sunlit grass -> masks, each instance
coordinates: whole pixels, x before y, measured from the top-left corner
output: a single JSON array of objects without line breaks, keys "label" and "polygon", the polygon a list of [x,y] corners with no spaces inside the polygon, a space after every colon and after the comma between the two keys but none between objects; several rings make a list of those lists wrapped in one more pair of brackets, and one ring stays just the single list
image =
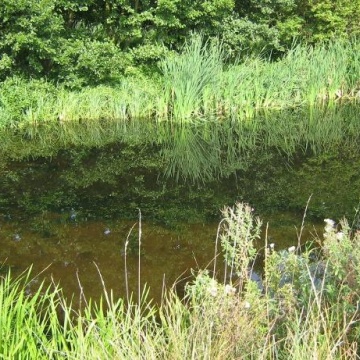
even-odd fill
[{"label": "sunlit grass", "polygon": [[164,91],[168,99],[169,108],[171,109],[171,119],[175,121],[191,121],[192,117],[197,118],[204,114],[212,115],[214,104],[216,107],[216,100],[214,96],[221,79],[223,64],[223,53],[220,45],[208,43],[204,44],[201,36],[194,36],[184,48],[182,54],[164,59],[161,64],[161,68],[163,75]]},{"label": "sunlit grass", "polygon": [[105,119],[116,121],[125,121],[131,119],[145,119],[159,121],[191,122],[216,118],[229,118],[239,121],[251,119],[259,112],[266,110],[276,110],[300,107],[330,106],[343,101],[358,101],[360,97],[360,63],[359,59],[360,47],[357,41],[337,41],[313,46],[297,45],[282,58],[276,61],[270,61],[259,56],[247,58],[237,64],[225,64],[226,55],[223,51],[220,42],[205,43],[200,36],[194,36],[184,47],[182,53],[169,55],[159,63],[160,76],[132,78],[124,78],[121,84],[113,87],[103,86],[78,90],[71,90],[39,80],[23,80],[15,77],[7,79],[0,86],[0,125],[18,127],[30,124],[38,125],[42,123],[57,122],[65,124],[69,122]]},{"label": "sunlit grass", "polygon": [[[300,243],[286,250],[277,250],[277,244],[268,244],[266,237],[263,249],[256,250],[253,242],[258,236],[260,222],[249,205],[240,203],[232,207],[225,207],[222,212],[224,217],[219,226],[215,252],[214,273],[207,270],[198,271],[186,286],[184,299],[179,298],[172,289],[165,290],[160,304],[153,304],[145,287],[141,287],[137,296],[127,296],[127,300],[114,298],[111,289],[107,289],[99,271],[99,280],[103,286],[103,299],[95,303],[81,295],[82,303],[76,307],[65,300],[59,288],[53,284],[47,288],[28,272],[15,280],[9,273],[0,279],[0,357],[7,359],[94,359],[256,359],[312,358],[317,359],[356,359],[358,350],[359,322],[360,318],[358,314],[360,234],[353,231],[345,220],[338,224],[326,218],[322,248],[300,250]],[[250,276],[251,262],[258,256],[264,256],[264,270],[261,287]],[[224,265],[229,276],[216,276]],[[220,243],[226,257],[221,258]]]}]

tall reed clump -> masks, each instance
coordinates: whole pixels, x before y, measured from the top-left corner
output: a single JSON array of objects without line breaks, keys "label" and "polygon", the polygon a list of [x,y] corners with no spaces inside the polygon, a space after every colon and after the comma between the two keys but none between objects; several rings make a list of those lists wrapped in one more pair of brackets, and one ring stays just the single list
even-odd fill
[{"label": "tall reed clump", "polygon": [[160,66],[163,74],[164,92],[169,113],[172,119],[179,121],[193,121],[200,118],[226,117],[242,121],[247,118],[253,118],[257,112],[265,110],[277,110],[303,106],[312,107],[333,104],[341,99],[358,99],[360,89],[359,84],[358,45],[356,41],[335,41],[324,44],[319,44],[315,47],[300,44],[293,47],[279,61],[272,61],[261,56],[254,56],[244,59],[239,63],[225,65],[225,56],[220,42],[204,43],[200,36],[195,36],[185,45],[181,54],[164,59]]},{"label": "tall reed clump", "polygon": [[359,77],[360,71],[360,42],[358,38],[354,38],[349,42],[350,46],[350,51],[348,51],[348,59],[347,78],[347,82],[349,90],[349,97],[360,99],[360,81]]},{"label": "tall reed clump", "polygon": [[[171,290],[166,292],[160,306],[153,306],[144,289],[136,304],[132,300],[114,299],[111,291],[107,290],[100,273],[104,294],[101,303],[94,304],[83,297],[84,308],[77,310],[65,301],[58,288],[41,288],[33,293],[29,287],[29,275],[23,279],[15,280],[6,275],[0,282],[0,357],[8,359],[131,359],[296,359],[358,359],[360,329],[359,302],[360,276],[360,231],[351,228],[344,219],[337,225],[330,219],[326,219],[321,249],[301,251],[299,244],[288,249],[277,251],[276,244],[266,244],[261,253],[255,250],[254,242],[259,235],[260,221],[256,219],[249,205],[239,203],[232,207],[226,207],[223,211],[223,219],[220,223],[216,245],[221,242],[225,258],[225,265],[232,267],[231,273],[222,280],[217,276],[218,252],[213,274],[206,270],[199,271],[185,287],[185,296],[182,300]],[[251,270],[255,255],[264,259],[262,282],[252,280]]]},{"label": "tall reed clump", "polygon": [[[214,107],[212,102],[216,102],[216,88],[221,76],[223,64],[223,52],[220,44],[213,42],[204,42],[202,36],[194,35],[184,47],[181,54],[175,54],[166,58],[161,62],[160,66],[163,75],[164,93],[168,104],[169,115],[172,120],[181,122],[191,121],[202,117],[205,115],[210,115]],[[210,105],[210,113],[208,110]]]}]

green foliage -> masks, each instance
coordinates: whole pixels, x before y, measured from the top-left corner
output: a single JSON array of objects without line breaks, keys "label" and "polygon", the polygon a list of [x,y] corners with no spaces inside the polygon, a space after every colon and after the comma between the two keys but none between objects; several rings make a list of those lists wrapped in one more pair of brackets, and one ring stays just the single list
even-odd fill
[{"label": "green foliage", "polygon": [[[53,289],[47,288],[42,284],[30,295],[32,283],[39,281],[35,278],[30,280],[30,271],[17,279],[12,279],[9,273],[0,280],[0,356],[3,358],[45,359],[54,356],[66,342],[63,331],[59,326],[56,310],[59,304],[59,298],[60,290],[57,288]],[[50,336],[51,332],[56,338]]]},{"label": "green foliage", "polygon": [[223,56],[221,47],[215,43],[209,44],[203,44],[203,38],[199,36],[193,36],[191,40],[184,48],[182,54],[169,57],[160,64],[163,74],[163,78],[166,101],[171,112],[170,116],[174,120],[179,122],[188,121],[202,115],[202,110],[205,106],[204,102],[212,99],[214,95],[216,86],[220,80],[222,69],[222,64]]},{"label": "green foliage", "polygon": [[357,291],[360,285],[360,252],[359,248],[360,238],[360,234],[358,230],[353,234],[349,225],[346,219],[343,219],[338,226],[330,219],[325,219],[326,224],[325,229],[324,236],[323,251],[325,255],[329,260],[328,266],[336,282],[347,284],[351,290]]},{"label": "green foliage", "polygon": [[304,41],[312,43],[337,38],[347,39],[359,35],[360,6],[359,1],[345,0],[336,3],[331,0],[317,2],[288,0],[264,1],[251,0],[244,2],[230,0],[162,1],[96,0],[18,0],[15,6],[12,1],[6,0],[0,4],[0,30],[2,34],[0,41],[0,81],[15,74],[28,77],[45,78],[55,82],[63,82],[70,87],[79,87],[84,85],[113,84],[127,74],[156,72],[156,64],[172,51],[180,51],[188,38],[194,32],[203,34],[205,40],[212,38],[221,38],[229,59],[235,59],[244,55],[264,53],[274,58],[290,49],[294,41]]},{"label": "green foliage", "polygon": [[[332,220],[326,219],[323,253],[316,257],[314,250],[306,250],[300,254],[300,249],[294,246],[286,250],[276,251],[276,244],[271,244],[265,250],[263,282],[264,290],[261,294],[257,285],[243,273],[235,288],[231,284],[221,283],[206,272],[200,272],[187,288],[187,295],[190,300],[189,304],[196,319],[206,328],[209,320],[211,324],[211,343],[216,347],[219,337],[223,341],[222,335],[226,334],[228,352],[226,357],[235,358],[241,354],[241,358],[267,358],[272,354],[277,354],[277,359],[290,357],[301,360],[305,354],[319,358],[328,358],[341,359],[346,353],[355,359],[355,352],[351,350],[356,342],[359,323],[357,304],[359,285],[357,253],[359,235],[350,233],[346,222],[342,222],[342,231],[337,230]],[[243,226],[243,217],[234,217],[226,222],[232,224],[231,229]],[[236,204],[234,208],[227,208],[227,212],[234,212],[239,208],[243,208],[244,204]],[[250,224],[248,233],[255,229]],[[245,280],[246,286],[241,286]]]},{"label": "green foliage", "polygon": [[58,55],[57,62],[58,71],[57,78],[60,82],[69,87],[74,88],[80,88],[85,85],[94,86],[102,84],[110,84],[115,85],[120,82],[126,69],[132,64],[130,54],[120,52],[116,46],[111,41],[102,41],[87,39],[82,40],[81,39],[62,41],[60,54]]},{"label": "green foliage", "polygon": [[348,39],[359,34],[360,4],[359,0],[354,1],[348,0],[337,2],[331,0],[323,1],[312,1],[304,0],[300,1],[290,0],[262,1],[250,0],[246,2],[235,1],[235,15],[227,19],[224,23],[224,38],[230,49],[236,55],[241,55],[245,52],[265,52],[274,55],[285,52],[292,47],[294,41],[313,43],[326,40],[332,40],[336,38]]},{"label": "green foliage", "polygon": [[[360,323],[358,303],[360,281],[359,250],[360,235],[358,231],[352,232],[344,219],[337,228],[334,221],[326,218],[322,250],[316,250],[317,257],[312,256],[315,250],[304,250],[294,247],[278,252],[274,243],[266,247],[264,257],[263,291],[249,278],[244,279],[244,286],[238,283],[221,282],[207,270],[200,270],[185,287],[185,297],[181,299],[171,290],[166,290],[160,306],[154,305],[148,297],[148,289],[144,288],[138,296],[139,303],[135,304],[130,296],[127,301],[114,298],[112,291],[108,290],[100,273],[99,280],[103,287],[103,297],[95,304],[82,293],[80,309],[66,302],[58,287],[45,287],[37,282],[37,277],[30,279],[30,272],[17,279],[12,279],[9,274],[0,279],[0,357],[7,358],[44,359],[55,358],[89,359],[132,358],[197,359],[201,358],[222,359],[240,358],[245,359],[291,358],[300,360],[305,357],[320,359],[356,359],[356,353]],[[231,229],[238,229],[247,224],[247,234],[253,234],[257,226],[253,213],[247,212],[247,205],[239,203],[232,207],[226,208],[224,220]],[[233,217],[227,216],[237,212],[247,216]],[[230,243],[233,238],[233,231],[227,233]]]},{"label": "green foliage", "polygon": [[27,76],[43,76],[47,74],[51,67],[52,63],[58,52],[63,32],[63,18],[55,12],[55,0],[42,0],[38,1],[24,0],[17,1],[16,4],[12,1],[5,0],[0,3],[0,31],[2,35],[0,41],[0,52],[2,56],[0,60],[0,79],[5,79],[6,77],[15,73],[27,74]]},{"label": "green foliage", "polygon": [[[265,303],[260,300],[260,295],[257,289],[253,288],[246,293],[239,293],[237,288],[230,284],[220,283],[213,277],[209,276],[208,271],[200,271],[196,276],[195,280],[187,285],[186,290],[186,299],[191,310],[189,318],[190,327],[195,327],[197,336],[201,337],[206,350],[209,354],[209,358],[223,359],[224,358],[247,358],[258,353],[259,349],[254,344],[262,343],[267,331],[266,326],[266,308]],[[192,348],[194,352],[199,351],[199,345],[190,338],[186,341],[191,341]],[[253,300],[250,306],[249,300]]]},{"label": "green foliage", "polygon": [[231,270],[230,278],[233,273],[245,281],[249,279],[249,268],[255,259],[256,249],[254,245],[255,241],[260,237],[261,222],[259,218],[254,218],[252,214],[253,209],[248,204],[237,203],[234,208],[226,207],[222,210],[223,222],[223,231],[220,236],[220,241],[226,264]]},{"label": "green foliage", "polygon": [[360,0],[346,0],[336,1],[326,0],[324,1],[309,2],[309,11],[304,14],[306,21],[306,26],[305,28],[311,41],[326,40],[337,38],[347,38],[350,36],[358,36],[360,31],[358,24],[360,19]]},{"label": "green foliage", "polygon": [[228,50],[232,55],[232,57],[241,56],[245,54],[254,54],[265,53],[270,54],[275,51],[283,51],[291,46],[294,39],[301,36],[301,29],[303,21],[302,14],[296,11],[297,5],[295,0],[258,1],[250,0],[245,2],[236,1],[236,12],[225,20],[221,33]]},{"label": "green foliage", "polygon": [[184,1],[178,0],[174,1],[170,0],[160,0],[154,11],[155,16],[154,20],[159,29],[160,38],[167,46],[171,45],[178,49],[184,40],[188,37],[191,32],[201,32],[209,36],[217,36],[221,31],[221,26],[223,19],[231,14],[233,9],[234,4],[233,0],[225,0],[207,1],[202,0],[192,1],[188,0]]},{"label": "green foliage", "polygon": [[57,89],[50,83],[40,79],[28,81],[20,77],[10,77],[0,84],[0,110],[2,114],[0,121],[0,126],[4,126],[9,127],[16,126],[21,122],[24,124],[35,121],[41,118],[45,118],[52,111],[53,107],[52,97],[56,95]]}]

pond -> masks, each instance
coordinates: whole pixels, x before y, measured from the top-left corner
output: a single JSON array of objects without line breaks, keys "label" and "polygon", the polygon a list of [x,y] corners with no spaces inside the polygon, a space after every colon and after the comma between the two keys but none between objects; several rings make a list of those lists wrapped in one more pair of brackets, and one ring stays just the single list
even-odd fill
[{"label": "pond", "polygon": [[[170,286],[177,282],[179,292],[192,270],[202,269],[213,264],[218,223],[221,219],[220,209],[237,201],[249,203],[268,226],[267,240],[279,248],[285,248],[296,244],[306,208],[305,228],[300,241],[305,242],[322,235],[323,219],[328,217],[338,220],[345,216],[358,227],[358,205],[360,197],[359,120],[357,106],[343,106],[338,108],[314,111],[300,110],[260,115],[250,122],[216,121],[177,124],[137,121],[116,123],[104,121],[29,127],[17,131],[3,130],[1,134],[0,183],[0,259],[4,271],[10,268],[14,275],[33,265],[34,273],[60,283],[66,295],[78,298],[81,287],[87,297],[98,298],[102,290],[99,270],[107,287],[113,289],[116,296],[123,296],[126,292],[125,265],[130,291],[136,291],[138,284],[138,238],[141,231],[141,285],[148,284],[155,299],[160,299],[164,286]],[[264,246],[264,234],[258,243],[259,248]],[[34,288],[39,279],[33,279]],[[129,240],[126,253],[124,244]]]}]

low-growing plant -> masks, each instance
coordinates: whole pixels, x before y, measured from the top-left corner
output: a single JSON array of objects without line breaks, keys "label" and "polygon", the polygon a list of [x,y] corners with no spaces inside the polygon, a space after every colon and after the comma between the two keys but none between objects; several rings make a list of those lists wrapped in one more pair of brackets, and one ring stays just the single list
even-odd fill
[{"label": "low-growing plant", "polygon": [[[325,237],[322,251],[312,248],[300,252],[300,248],[293,246],[286,250],[277,251],[274,244],[266,245],[262,288],[248,276],[249,268],[244,268],[236,274],[243,278],[238,282],[240,286],[234,287],[230,279],[220,282],[206,272],[200,272],[193,283],[186,288],[192,311],[202,317],[201,323],[210,321],[215,339],[220,333],[227,338],[220,340],[228,345],[228,358],[237,358],[241,353],[242,358],[290,358],[301,359],[304,355],[321,359],[342,359],[346,353],[349,358],[356,358],[357,345],[356,341],[359,331],[358,296],[359,286],[354,281],[357,264],[355,260],[349,262],[349,257],[358,252],[358,233],[351,234],[345,222],[341,222],[343,231],[337,231],[332,220],[326,220]],[[222,240],[226,245],[224,255],[234,263],[236,251],[229,252],[229,248],[241,243],[241,238],[245,239],[244,234],[248,234],[247,240],[251,243],[256,237],[249,236],[258,227],[250,208],[247,204],[237,204],[233,207],[227,207],[223,213],[227,223],[226,231],[222,235]],[[251,251],[253,244],[242,243],[241,264],[249,265],[254,256]],[[338,240],[345,241],[339,248]],[[239,231],[240,227],[248,229],[244,232]],[[236,337],[239,332],[245,336]],[[225,332],[231,327],[230,333]]]},{"label": "low-growing plant", "polygon": [[245,281],[249,280],[249,269],[256,256],[257,251],[255,247],[255,242],[260,236],[261,222],[259,218],[253,216],[253,210],[248,204],[238,203],[233,207],[226,207],[222,210],[223,220],[223,230],[220,236],[220,241],[226,265],[229,267],[230,271],[229,277],[232,278],[234,273],[241,281]]}]

